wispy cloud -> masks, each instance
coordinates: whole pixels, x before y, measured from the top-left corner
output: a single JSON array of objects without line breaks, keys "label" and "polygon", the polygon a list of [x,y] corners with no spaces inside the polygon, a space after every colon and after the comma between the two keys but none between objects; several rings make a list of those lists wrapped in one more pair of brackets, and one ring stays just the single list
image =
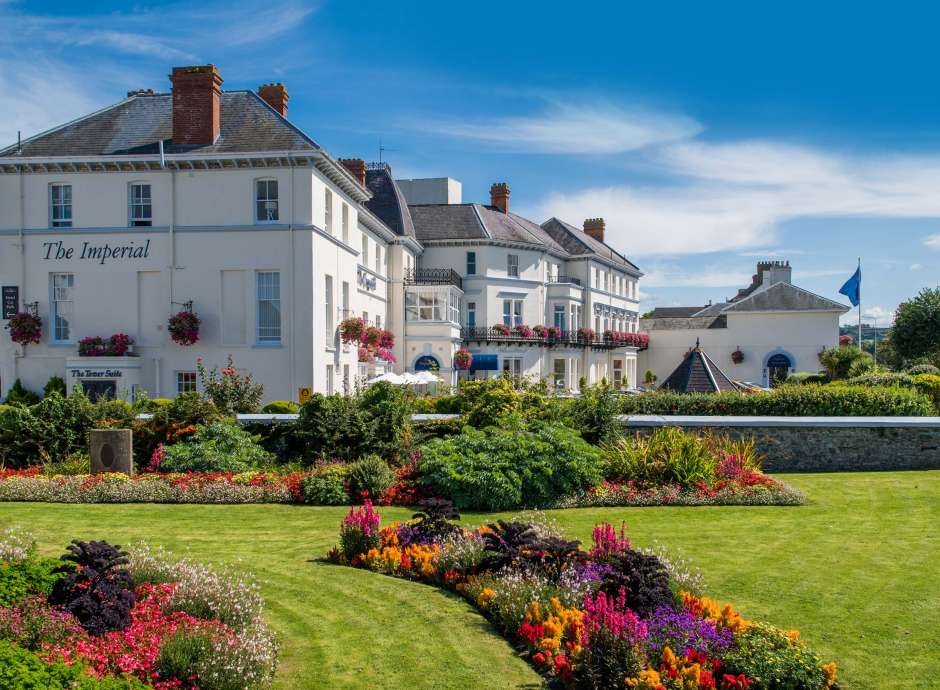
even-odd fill
[{"label": "wispy cloud", "polygon": [[435,119],[419,121],[420,129],[442,135],[481,142],[512,152],[582,154],[611,154],[637,150],[653,145],[687,138],[701,132],[701,125],[687,116],[608,106],[577,107],[565,104],[552,104],[542,112],[529,116],[500,118],[473,122]]},{"label": "wispy cloud", "polygon": [[696,270],[692,270],[675,264],[661,263],[654,263],[644,269],[644,276],[642,280],[643,287],[674,288],[735,288],[746,287],[751,282],[751,275],[743,272],[738,269],[730,270],[715,266],[709,266]]},{"label": "wispy cloud", "polygon": [[[655,167],[669,177],[668,185],[620,185],[549,194],[535,209],[539,217],[553,215],[573,219],[596,216],[605,216],[612,244],[632,255],[690,254],[729,250],[743,252],[775,243],[779,224],[792,219],[837,217],[882,218],[919,218],[940,216],[940,156],[845,155],[811,147],[798,147],[767,141],[712,143],[690,140],[661,145],[645,153]],[[927,246],[940,249],[940,234],[925,239]]]},{"label": "wispy cloud", "polygon": [[[878,305],[866,308],[863,305],[862,314],[862,321],[871,325],[878,326],[890,326],[893,322],[895,314],[893,310]],[[858,311],[853,309],[843,315],[840,319],[841,324],[858,324]]]}]

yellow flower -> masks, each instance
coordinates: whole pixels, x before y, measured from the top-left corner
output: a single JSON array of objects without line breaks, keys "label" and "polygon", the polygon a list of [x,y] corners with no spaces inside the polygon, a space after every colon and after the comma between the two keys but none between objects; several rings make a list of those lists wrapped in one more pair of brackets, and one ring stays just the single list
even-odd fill
[{"label": "yellow flower", "polygon": [[785,633],[785,636],[791,640],[798,641],[800,637],[800,631],[795,629],[791,629]]},{"label": "yellow flower", "polygon": [[661,676],[656,670],[649,668],[640,672],[638,676],[634,677],[629,677],[625,679],[625,684],[629,687],[638,690],[653,690],[661,685]]},{"label": "yellow flower", "polygon": [[560,648],[561,644],[558,639],[546,637],[541,640],[539,644],[540,649],[554,653]]},{"label": "yellow flower", "polygon": [[527,607],[524,618],[525,621],[533,624],[542,622],[542,617],[539,602],[536,600],[532,600]]},{"label": "yellow flower", "polygon": [[822,666],[825,678],[827,688],[832,687],[835,683],[837,675],[837,665],[833,661]]},{"label": "yellow flower", "polygon": [[483,589],[479,596],[478,595],[477,604],[481,607],[485,607],[492,601],[495,596],[495,591],[488,587]]}]

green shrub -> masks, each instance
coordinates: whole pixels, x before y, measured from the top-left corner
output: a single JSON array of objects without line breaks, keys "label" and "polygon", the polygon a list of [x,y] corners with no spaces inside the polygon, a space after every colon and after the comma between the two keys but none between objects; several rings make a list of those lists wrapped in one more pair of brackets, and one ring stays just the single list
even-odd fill
[{"label": "green shrub", "polygon": [[0,639],[0,690],[141,690],[146,687],[142,682],[132,678],[125,679],[106,676],[100,679],[89,676],[80,664],[67,665],[63,663],[50,664],[45,662],[36,654]]},{"label": "green shrub", "polygon": [[538,425],[532,430],[501,427],[492,427],[480,430],[466,426],[459,435],[450,438],[433,440],[423,447],[420,465],[422,480],[433,488],[437,494],[449,498],[461,509],[504,510],[525,506],[535,507],[548,505],[563,496],[587,489],[601,480],[602,456],[601,451],[583,440],[577,432],[560,425]]},{"label": "green shrub", "polygon": [[917,364],[907,369],[907,373],[913,376],[921,374],[926,374],[940,376],[940,368],[931,364]]},{"label": "green shrub", "polygon": [[85,452],[79,452],[77,451],[43,466],[43,473],[48,476],[61,475],[68,475],[73,476],[90,474],[91,468],[89,455]]},{"label": "green shrub", "polygon": [[346,485],[348,473],[348,466],[340,463],[331,463],[320,467],[312,474],[305,478],[302,483],[301,488],[304,502],[313,505],[343,505],[349,503],[349,496],[346,489]]},{"label": "green shrub", "polygon": [[147,400],[151,409],[150,411],[156,410],[156,409],[170,405],[173,403],[173,399],[163,398],[155,398]]},{"label": "green shrub", "polygon": [[645,436],[638,434],[632,437],[620,438],[606,449],[605,478],[614,481],[635,481],[646,484],[660,485],[677,483],[687,487],[697,482],[711,483],[715,479],[718,457],[710,443],[693,432],[688,432],[676,427],[662,427]]},{"label": "green shrub", "polygon": [[196,433],[183,442],[167,446],[160,470],[170,472],[205,471],[242,472],[254,470],[261,464],[269,460],[269,456],[257,443],[257,438],[239,428],[236,424],[225,421],[218,421],[197,429]]},{"label": "green shrub", "polygon": [[409,450],[411,429],[410,416],[410,403],[401,387],[385,382],[380,382],[369,387],[358,396],[356,402],[368,419],[369,451],[378,454],[390,462],[398,464],[403,454]]},{"label": "green shrub", "polygon": [[862,375],[874,366],[873,358],[868,353],[864,353],[855,346],[838,346],[840,347],[827,348],[820,353],[819,359],[831,380],[839,380]]},{"label": "green shrub", "polygon": [[43,391],[43,396],[46,397],[54,393],[56,393],[64,397],[67,395],[67,387],[64,379],[58,376],[51,376],[45,385]]},{"label": "green shrub", "polygon": [[283,400],[276,400],[265,404],[261,409],[261,413],[276,414],[295,414],[299,412],[299,405],[291,401]]},{"label": "green shrub", "polygon": [[624,414],[681,415],[805,416],[924,416],[932,414],[929,400],[917,391],[895,387],[877,388],[858,386],[795,386],[783,385],[770,392],[750,394],[729,392],[713,394],[684,394],[663,391],[621,398],[621,410]]},{"label": "green shrub", "polygon": [[41,559],[31,556],[23,560],[13,563],[0,564],[0,606],[9,607],[14,605],[27,596],[40,594],[47,595],[51,592],[54,584],[63,574],[54,572],[63,565],[61,560],[54,558],[47,558]]},{"label": "green shrub", "polygon": [[356,462],[349,465],[348,470],[348,478],[350,486],[350,495],[357,500],[367,497],[374,499],[380,499],[395,481],[395,474],[386,461],[378,455],[371,454],[365,456]]},{"label": "green shrub", "polygon": [[8,390],[6,404],[20,406],[29,406],[34,405],[40,401],[40,396],[34,392],[29,390],[24,387],[20,379],[16,379],[13,386]]},{"label": "green shrub", "polygon": [[0,462],[15,467],[20,467],[40,463],[46,464],[87,448],[88,433],[96,421],[96,407],[79,391],[67,398],[54,393],[31,407],[14,406],[0,415]]},{"label": "green shrub", "polygon": [[458,389],[458,402],[459,412],[464,415],[464,422],[477,428],[498,425],[503,418],[520,411],[521,396],[515,389],[512,382],[506,376],[479,380],[467,380],[460,382]]},{"label": "green shrub", "polygon": [[568,411],[570,418],[570,426],[580,431],[585,440],[591,443],[598,444],[611,442],[619,435],[620,427],[617,417],[620,413],[617,397],[610,386],[602,383],[582,389],[581,395],[573,401]]},{"label": "green shrub", "polygon": [[914,375],[914,383],[917,390],[931,399],[936,412],[940,412],[940,376],[926,373]]},{"label": "green shrub", "polygon": [[368,452],[370,421],[353,396],[334,395],[326,396],[315,392],[301,408],[295,430],[310,462],[320,458],[335,458],[352,461]]},{"label": "green shrub", "polygon": [[810,372],[795,372],[787,377],[785,381],[786,385],[803,385],[824,384],[829,381],[828,375],[822,373]]},{"label": "green shrub", "polygon": [[815,690],[826,687],[825,678],[820,659],[809,650],[801,641],[792,640],[781,632],[766,625],[757,623],[735,636],[735,644],[730,651],[723,655],[723,671],[734,675],[742,673],[753,680],[755,687],[771,690]]},{"label": "green shrub", "polygon": [[908,388],[913,388],[915,384],[914,378],[910,375],[905,373],[889,372],[873,372],[861,376],[850,378],[844,381],[846,385],[853,385],[873,387],[898,386]]}]

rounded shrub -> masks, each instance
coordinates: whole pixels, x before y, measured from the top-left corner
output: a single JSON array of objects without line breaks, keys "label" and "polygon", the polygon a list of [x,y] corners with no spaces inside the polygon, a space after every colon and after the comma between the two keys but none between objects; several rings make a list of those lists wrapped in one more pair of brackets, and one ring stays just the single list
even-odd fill
[{"label": "rounded shrub", "polygon": [[300,408],[299,405],[291,401],[283,400],[276,400],[265,404],[261,409],[261,413],[274,414],[294,414],[298,413]]},{"label": "rounded shrub", "polygon": [[525,507],[539,507],[549,505],[561,497],[586,490],[602,479],[602,452],[584,441],[576,431],[561,425],[547,424],[528,430],[509,427],[492,427],[481,430],[466,426],[460,434],[448,438],[431,440],[422,449],[420,468],[422,481],[431,487],[436,494],[452,500],[459,508],[495,511]]},{"label": "rounded shrub", "polygon": [[349,503],[349,497],[346,487],[348,472],[348,466],[340,463],[335,463],[321,466],[315,472],[304,479],[301,485],[301,489],[304,502],[311,505],[343,505]]},{"label": "rounded shrub", "polygon": [[349,465],[348,470],[348,476],[351,496],[357,499],[369,497],[375,499],[381,498],[395,481],[395,473],[384,459],[377,455],[371,454]]},{"label": "rounded shrub", "polygon": [[907,373],[913,376],[924,374],[938,376],[940,376],[940,368],[937,367],[931,364],[918,364],[907,369]]},{"label": "rounded shrub", "polygon": [[159,470],[167,472],[210,471],[241,472],[253,470],[271,458],[257,442],[257,438],[239,428],[236,424],[226,421],[217,421],[200,428],[185,441],[165,447],[164,455]]},{"label": "rounded shrub", "polygon": [[873,387],[881,387],[898,386],[908,388],[914,387],[915,383],[914,379],[910,374],[893,372],[880,372],[876,373],[870,373],[845,380],[845,385],[853,385]]},{"label": "rounded shrub", "polygon": [[67,392],[66,384],[63,378],[58,376],[51,376],[44,387],[43,392],[44,397],[48,396],[54,393],[56,393],[62,396],[66,396]]}]

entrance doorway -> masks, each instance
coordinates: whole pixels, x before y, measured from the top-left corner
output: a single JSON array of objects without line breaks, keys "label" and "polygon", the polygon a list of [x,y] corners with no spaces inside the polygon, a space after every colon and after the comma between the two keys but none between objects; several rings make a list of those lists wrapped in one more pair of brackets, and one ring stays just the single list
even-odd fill
[{"label": "entrance doorway", "polygon": [[116,399],[117,383],[113,380],[83,380],[81,384],[84,394],[93,402],[100,400]]},{"label": "entrance doorway", "polygon": [[783,354],[778,353],[770,357],[767,362],[768,380],[770,387],[775,387],[786,380],[793,365],[788,356]]}]

